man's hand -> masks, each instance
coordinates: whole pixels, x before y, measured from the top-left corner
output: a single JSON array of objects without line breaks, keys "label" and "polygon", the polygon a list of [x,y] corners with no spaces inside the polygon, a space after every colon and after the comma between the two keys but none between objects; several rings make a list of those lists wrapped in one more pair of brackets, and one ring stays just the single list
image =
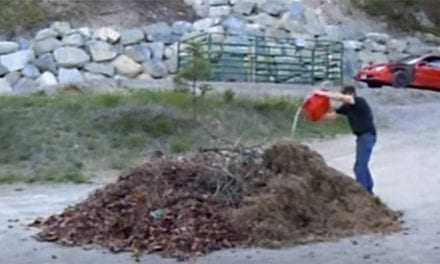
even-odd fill
[{"label": "man's hand", "polygon": [[314,94],[327,97],[331,98],[330,97],[330,96],[328,92],[321,90],[317,90],[313,92],[315,93]]},{"label": "man's hand", "polygon": [[314,94],[327,97],[331,99],[342,101],[345,103],[350,104],[355,104],[354,96],[350,95],[346,95],[338,92],[331,92],[319,90],[318,90],[314,92]]},{"label": "man's hand", "polygon": [[323,120],[335,120],[340,116],[335,112],[334,111],[326,113],[322,119]]}]

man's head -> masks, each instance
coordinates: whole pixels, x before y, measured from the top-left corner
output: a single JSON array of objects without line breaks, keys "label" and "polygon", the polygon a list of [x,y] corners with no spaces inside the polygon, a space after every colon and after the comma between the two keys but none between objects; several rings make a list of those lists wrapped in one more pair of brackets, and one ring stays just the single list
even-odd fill
[{"label": "man's head", "polygon": [[351,95],[355,96],[356,94],[356,90],[354,86],[348,85],[349,86],[345,86],[341,89],[341,93],[345,95]]}]

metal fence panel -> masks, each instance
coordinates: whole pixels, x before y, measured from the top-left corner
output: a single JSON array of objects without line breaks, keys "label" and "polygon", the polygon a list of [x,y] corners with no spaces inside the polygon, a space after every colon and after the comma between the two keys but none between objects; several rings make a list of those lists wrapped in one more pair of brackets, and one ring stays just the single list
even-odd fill
[{"label": "metal fence panel", "polygon": [[259,82],[291,83],[296,84],[313,84],[323,81],[330,81],[341,85],[343,81],[343,46],[342,42],[326,41],[317,39],[309,40],[304,40],[285,38],[278,39],[258,36],[250,36],[211,34],[204,33],[180,42],[178,46],[178,69],[185,67],[189,60],[189,56],[185,51],[185,45],[192,41],[200,42],[212,65],[211,81]]}]

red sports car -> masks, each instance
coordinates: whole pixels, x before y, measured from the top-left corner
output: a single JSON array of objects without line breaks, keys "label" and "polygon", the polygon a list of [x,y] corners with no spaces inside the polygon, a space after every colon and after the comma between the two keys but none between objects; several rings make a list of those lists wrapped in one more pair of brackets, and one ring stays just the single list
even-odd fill
[{"label": "red sports car", "polygon": [[425,55],[420,57],[410,56],[398,61],[380,64],[376,64],[368,66],[360,70],[355,77],[356,81],[365,82],[370,87],[380,87],[383,85],[390,85],[397,88],[410,87],[426,89],[440,90],[440,56],[434,55]]}]

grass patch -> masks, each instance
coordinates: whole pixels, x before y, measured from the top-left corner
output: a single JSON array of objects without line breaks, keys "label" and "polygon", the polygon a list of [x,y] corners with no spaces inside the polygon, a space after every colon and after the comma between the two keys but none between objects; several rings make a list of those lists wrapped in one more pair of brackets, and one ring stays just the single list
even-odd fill
[{"label": "grass patch", "polygon": [[45,17],[45,11],[41,0],[0,0],[0,29],[5,30],[13,30],[17,28],[28,28],[32,26],[37,23],[41,22]]},{"label": "grass patch", "polygon": [[[168,91],[137,91],[129,94],[82,94],[71,92],[63,92],[53,96],[34,95],[30,96],[14,96],[0,97],[0,150],[0,183],[25,182],[84,182],[97,171],[120,170],[127,168],[142,160],[145,152],[155,149],[176,153],[219,144],[213,141],[212,133],[228,140],[251,144],[269,138],[289,136],[294,114],[299,104],[299,99],[278,98],[270,97],[260,100],[237,98],[225,102],[223,94],[211,95],[198,100],[199,123],[194,123],[192,118],[191,95]],[[298,124],[297,137],[319,137],[349,132],[346,121],[330,122],[310,122],[302,118]]]},{"label": "grass patch", "polygon": [[192,145],[191,141],[187,138],[183,137],[180,137],[173,140],[170,145],[170,150],[174,153],[182,153],[190,150]]}]

